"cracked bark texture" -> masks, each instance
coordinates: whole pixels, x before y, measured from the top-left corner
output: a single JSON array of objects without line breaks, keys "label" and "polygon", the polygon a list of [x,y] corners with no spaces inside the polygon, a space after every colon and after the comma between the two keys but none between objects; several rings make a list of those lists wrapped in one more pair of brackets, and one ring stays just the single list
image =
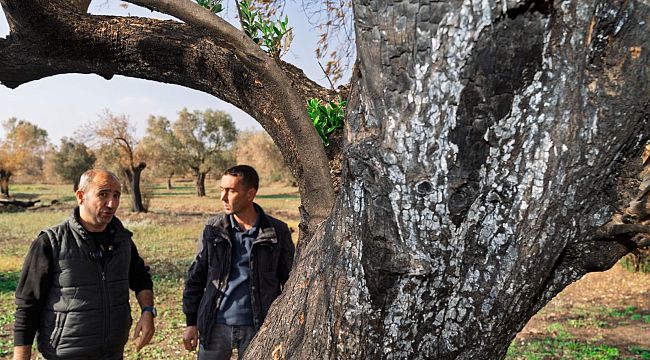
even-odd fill
[{"label": "cracked bark texture", "polygon": [[[632,238],[647,226],[620,226],[610,223],[631,201],[642,166],[638,160],[650,134],[648,125],[650,94],[648,3],[644,1],[530,1],[458,0],[445,2],[358,0],[354,5],[359,59],[350,92],[341,181],[334,208],[324,222],[312,221],[313,239],[301,243],[293,274],[245,356],[250,359],[502,359],[512,338],[538,309],[566,286],[590,271],[605,270],[636,246]],[[303,201],[318,202],[318,194],[309,190],[330,182],[301,169],[328,164],[321,159],[310,165],[308,155],[296,152],[297,144],[315,137],[293,137],[286,124],[297,114],[275,102],[277,97],[266,76],[255,73],[265,68],[256,52],[223,39],[219,31],[180,9],[187,24],[133,18],[91,17],[73,8],[61,16],[62,3],[33,0],[0,0],[11,25],[12,36],[0,42],[0,82],[11,87],[52,74],[68,72],[97,73],[106,77],[118,74],[180,84],[219,96],[255,116],[279,144],[299,180]],[[280,64],[286,80],[300,94],[327,93],[290,66]],[[182,3],[160,0],[158,6],[183,7]],[[156,8],[157,0],[133,0]],[[598,231],[609,222],[606,237]],[[223,31],[227,38],[237,40],[230,31]]]},{"label": "cracked bark texture", "polygon": [[557,1],[464,1],[449,2],[355,1],[359,59],[347,124],[348,143],[341,188],[332,216],[306,248],[284,292],[246,357],[250,359],[496,359],[504,357],[510,342],[535,312],[566,286],[588,272],[605,270],[636,246],[629,238],[603,239],[597,230],[628,203],[638,181],[631,181],[642,169],[640,156],[649,135],[650,72],[648,57],[650,7],[644,1]]}]

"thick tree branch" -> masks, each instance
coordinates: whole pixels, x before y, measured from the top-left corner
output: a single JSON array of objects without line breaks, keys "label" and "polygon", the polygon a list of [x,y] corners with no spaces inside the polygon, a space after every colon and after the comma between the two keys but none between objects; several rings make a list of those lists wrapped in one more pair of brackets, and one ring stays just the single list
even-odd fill
[{"label": "thick tree branch", "polygon": [[88,8],[90,4],[91,0],[70,0],[76,8],[80,11],[84,13],[87,12]]},{"label": "thick tree branch", "polygon": [[122,145],[126,150],[129,157],[129,160],[130,166],[134,167],[134,156],[133,151],[130,144],[129,143],[124,137],[116,137],[115,140],[124,144]]},{"label": "thick tree branch", "polygon": [[244,33],[240,31],[226,21],[191,1],[165,0],[130,0],[126,2],[144,7],[151,10],[161,12],[175,17],[190,25],[207,30],[214,34],[215,36],[232,45],[235,50],[239,51],[240,55],[262,63],[267,62],[268,56],[255,44],[246,37]]},{"label": "thick tree branch", "polygon": [[[108,79],[116,74],[182,85],[214,95],[233,104],[251,115],[267,130],[279,147],[298,181],[304,205],[313,221],[321,221],[329,213],[334,196],[330,179],[328,161],[321,142],[305,111],[305,98],[314,96],[329,98],[331,93],[293,70],[289,76],[240,31],[203,9],[188,2],[150,1],[133,1],[133,3],[166,12],[183,20],[188,24],[150,19],[83,15],[69,3],[36,1],[0,0],[3,8],[18,30],[0,44],[0,82],[6,86],[14,88],[23,83],[56,74],[71,73],[96,73]],[[21,31],[21,24],[28,24],[29,31]],[[296,90],[311,89],[307,94]],[[56,27],[56,32],[48,31]]]},{"label": "thick tree branch", "polygon": [[261,76],[264,82],[275,89],[270,93],[283,114],[284,121],[291,137],[295,139],[293,151],[301,166],[292,167],[293,174],[298,180],[301,189],[303,205],[309,214],[312,224],[322,222],[329,213],[333,205],[334,193],[329,177],[329,166],[325,152],[313,127],[305,111],[305,99],[292,89],[292,83],[275,60],[268,56],[250,39],[242,32],[209,11],[189,1],[165,0],[131,0],[132,3],[174,16],[191,25],[205,29],[234,47],[234,52],[243,59],[249,59],[248,65]]}]

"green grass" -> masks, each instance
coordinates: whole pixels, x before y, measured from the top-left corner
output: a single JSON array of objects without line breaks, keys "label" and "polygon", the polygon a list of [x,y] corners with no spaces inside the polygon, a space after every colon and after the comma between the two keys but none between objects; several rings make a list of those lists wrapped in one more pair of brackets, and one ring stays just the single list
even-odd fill
[{"label": "green grass", "polygon": [[[15,291],[18,280],[20,274],[19,271],[10,271],[6,272],[0,272],[0,293],[12,293]],[[0,313],[0,318],[2,315]]]},{"label": "green grass", "polygon": [[13,291],[9,292],[2,291],[0,294],[0,357],[5,357],[12,354],[13,346],[13,341],[12,328],[14,320],[14,313],[15,309],[13,299],[14,299],[14,295]]},{"label": "green grass", "polygon": [[[164,184],[153,187],[150,212],[142,214],[131,213],[128,194],[124,194],[118,215],[128,229],[134,233],[134,240],[142,257],[150,267],[154,282],[154,288],[159,316],[156,320],[156,332],[151,345],[136,353],[131,342],[127,344],[125,359],[195,359],[196,355],[183,349],[181,343],[185,322],[181,307],[181,300],[185,273],[195,254],[198,237],[208,217],[223,212],[216,183],[206,183],[207,196],[203,198],[196,197],[194,187],[185,183],[169,191]],[[15,213],[0,213],[0,358],[8,359],[12,352],[13,346],[12,328],[14,310],[14,292],[24,256],[30,244],[41,229],[54,225],[66,219],[76,204],[70,185],[12,185],[10,190],[13,195],[18,194],[24,199],[42,199],[49,204],[54,199],[61,203],[50,207]],[[299,198],[296,188],[278,187],[274,188],[262,188],[256,201],[269,213],[285,221],[297,230]],[[135,296],[132,295],[131,303],[133,311],[134,325],[140,316]]]},{"label": "green grass", "polygon": [[548,337],[520,344],[513,342],[510,346],[507,353],[507,358],[512,359],[549,359],[547,358],[560,359],[591,360],[614,360],[619,358],[620,353],[618,348],[602,344],[596,344],[575,340],[562,324],[558,323],[553,323],[547,327]]},{"label": "green grass", "polygon": [[645,314],[648,310],[639,309],[633,306],[627,306],[619,308],[612,308],[601,306],[585,307],[580,305],[567,310],[565,314],[559,316],[557,308],[553,317],[562,321],[552,323],[547,327],[544,335],[534,337],[523,342],[516,340],[511,343],[507,353],[506,359],[525,359],[529,360],[540,359],[568,359],[601,360],[613,359],[632,360],[650,360],[650,349],[637,346],[626,346],[616,347],[603,341],[602,336],[596,336],[588,340],[576,338],[571,332],[575,329],[591,329],[595,334],[600,329],[628,325],[641,326],[650,323],[650,314]]},{"label": "green grass", "polygon": [[648,349],[636,346],[632,346],[627,349],[632,353],[642,360],[650,360],[650,349]]},{"label": "green grass", "polygon": [[299,200],[299,196],[297,192],[292,194],[281,194],[261,195],[257,196],[257,199],[264,199],[285,200]]}]

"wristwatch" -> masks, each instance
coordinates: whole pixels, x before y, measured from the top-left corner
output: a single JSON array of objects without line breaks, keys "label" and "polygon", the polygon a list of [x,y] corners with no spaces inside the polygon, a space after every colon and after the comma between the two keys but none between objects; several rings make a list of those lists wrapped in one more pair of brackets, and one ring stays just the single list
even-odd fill
[{"label": "wristwatch", "polygon": [[142,314],[147,311],[151,312],[154,318],[157,316],[157,311],[155,307],[153,306],[147,306],[142,308]]}]

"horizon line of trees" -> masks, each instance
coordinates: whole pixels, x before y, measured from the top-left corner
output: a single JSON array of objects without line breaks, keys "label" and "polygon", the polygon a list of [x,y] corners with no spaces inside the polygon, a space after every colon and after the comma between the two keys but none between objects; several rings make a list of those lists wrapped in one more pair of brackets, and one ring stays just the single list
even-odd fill
[{"label": "horizon line of trees", "polygon": [[93,167],[107,168],[120,176],[126,193],[131,197],[132,212],[145,212],[149,194],[142,194],[143,176],[148,183],[156,179],[164,179],[168,189],[173,189],[172,178],[191,176],[194,180],[197,197],[206,196],[205,181],[209,174],[220,175],[226,168],[238,163],[250,164],[258,170],[262,181],[296,184],[290,171],[286,166],[280,152],[269,135],[263,131],[241,131],[237,129],[231,116],[226,112],[212,109],[189,111],[184,107],[173,122],[162,116],[149,116],[145,137],[138,138],[127,114],[116,115],[107,110],[100,115],[98,120],[84,125],[75,131],[72,137],[63,137],[58,146],[50,142],[47,131],[27,121],[13,117],[1,122],[6,134],[0,141],[0,190],[3,197],[10,198],[9,186],[12,179],[18,176],[38,181],[55,178],[60,181],[72,184],[73,191],[77,191],[80,174]]}]

